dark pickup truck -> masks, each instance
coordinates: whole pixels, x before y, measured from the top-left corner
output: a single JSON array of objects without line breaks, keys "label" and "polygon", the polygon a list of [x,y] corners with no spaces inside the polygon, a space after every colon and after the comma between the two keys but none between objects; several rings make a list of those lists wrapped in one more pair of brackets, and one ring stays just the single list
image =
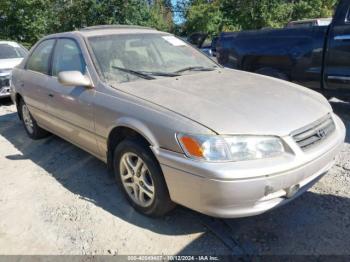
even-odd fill
[{"label": "dark pickup truck", "polygon": [[248,31],[228,33],[222,33],[218,41],[217,50],[217,58],[219,63],[227,67],[263,74],[294,82],[319,91],[329,97],[334,96],[348,100],[350,95],[350,0],[341,0],[338,5],[332,23],[328,26],[319,26],[300,28],[266,29],[253,31]]}]

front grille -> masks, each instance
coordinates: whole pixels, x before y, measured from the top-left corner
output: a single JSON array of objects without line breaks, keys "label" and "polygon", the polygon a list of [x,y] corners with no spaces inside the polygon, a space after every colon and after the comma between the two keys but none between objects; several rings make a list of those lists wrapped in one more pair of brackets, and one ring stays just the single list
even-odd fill
[{"label": "front grille", "polygon": [[10,79],[0,79],[0,88],[5,87],[9,87],[10,85]]},{"label": "front grille", "polygon": [[322,141],[328,138],[335,130],[335,125],[333,120],[331,116],[327,114],[327,116],[305,127],[295,131],[291,134],[295,142],[299,145],[301,149],[305,151],[305,150],[309,149],[318,144]]}]

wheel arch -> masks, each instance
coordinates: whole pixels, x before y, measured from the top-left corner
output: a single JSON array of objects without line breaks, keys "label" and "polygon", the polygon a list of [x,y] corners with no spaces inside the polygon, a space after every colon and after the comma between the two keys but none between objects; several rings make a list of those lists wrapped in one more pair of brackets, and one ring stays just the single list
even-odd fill
[{"label": "wheel arch", "polygon": [[124,140],[128,138],[136,139],[145,145],[151,147],[159,147],[159,143],[149,128],[145,124],[138,120],[127,117],[122,117],[124,118],[120,118],[110,130],[108,134],[107,145],[107,165],[111,171],[113,167],[113,156],[114,150],[117,145]]},{"label": "wheel arch", "polygon": [[22,120],[22,118],[21,111],[19,107],[21,99],[23,102],[24,100],[21,94],[20,93],[16,93],[15,96],[15,100],[17,112],[19,119]]}]

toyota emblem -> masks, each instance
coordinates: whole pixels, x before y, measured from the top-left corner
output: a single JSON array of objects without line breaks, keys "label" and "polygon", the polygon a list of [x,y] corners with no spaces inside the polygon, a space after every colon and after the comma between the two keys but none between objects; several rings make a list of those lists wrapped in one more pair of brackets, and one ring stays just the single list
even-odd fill
[{"label": "toyota emblem", "polygon": [[317,136],[321,139],[325,138],[326,136],[327,135],[325,130],[323,129],[317,131]]}]

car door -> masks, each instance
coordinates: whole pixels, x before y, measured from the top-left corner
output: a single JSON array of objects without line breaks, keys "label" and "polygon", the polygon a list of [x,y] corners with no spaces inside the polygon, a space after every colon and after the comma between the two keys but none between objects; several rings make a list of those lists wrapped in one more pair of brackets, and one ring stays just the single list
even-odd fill
[{"label": "car door", "polygon": [[338,7],[337,12],[334,18],[334,22],[330,29],[328,41],[328,46],[325,63],[325,89],[341,89],[347,89],[347,91],[350,91],[350,11],[349,13],[350,2],[349,0],[341,1]]},{"label": "car door", "polygon": [[87,74],[86,64],[80,48],[77,41],[71,38],[59,38],[56,43],[52,58],[52,63],[51,78],[49,81],[50,92],[49,90],[48,111],[52,116],[51,125],[58,134],[75,144],[95,155],[99,153],[97,149],[94,127],[93,114],[93,101],[95,93],[95,89],[79,86],[63,86],[58,80],[59,73],[65,71],[79,71],[83,74]]},{"label": "car door", "polygon": [[47,107],[46,107],[48,96],[48,87],[47,83],[50,78],[49,74],[50,64],[50,60],[51,56],[54,46],[56,39],[49,39],[41,42],[37,45],[32,53],[28,59],[24,68],[21,72],[21,78],[15,83],[21,91],[25,101],[28,106],[31,113],[36,120],[39,124],[44,125],[49,116],[47,113]]}]

